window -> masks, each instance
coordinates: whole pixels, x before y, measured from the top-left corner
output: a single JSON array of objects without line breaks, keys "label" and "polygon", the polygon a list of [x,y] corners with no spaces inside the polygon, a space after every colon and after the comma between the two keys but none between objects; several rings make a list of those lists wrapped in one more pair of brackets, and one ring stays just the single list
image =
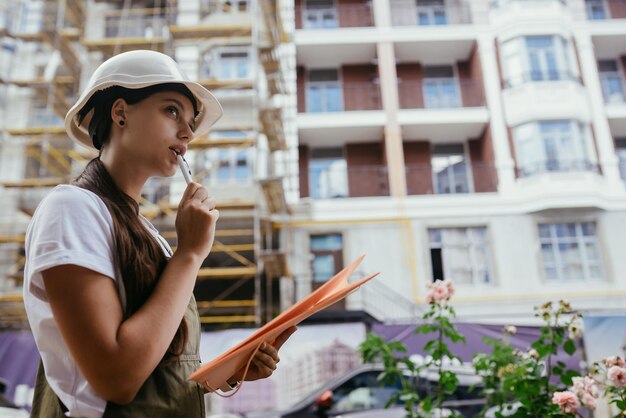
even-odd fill
[{"label": "window", "polygon": [[490,284],[492,281],[490,247],[488,240],[486,227],[470,227],[466,228],[451,228],[429,229],[429,238],[433,277],[433,281],[439,279],[453,279],[455,283],[471,285],[476,284]]},{"label": "window", "polygon": [[[368,409],[383,409],[393,394],[402,388],[399,378],[394,384],[388,384],[382,385],[378,378],[380,371],[368,371],[355,376],[333,390],[333,404],[329,412],[345,412]],[[420,395],[425,397],[426,391],[420,386]],[[399,400],[391,405],[401,405]]]},{"label": "window", "polygon": [[[191,156],[188,160],[190,164],[197,170],[192,172],[195,176],[204,177],[208,177],[211,185],[224,185],[228,184],[247,185],[251,183],[253,176],[253,160],[254,156],[252,148],[229,148],[213,148],[206,151],[194,153],[192,164]],[[246,135],[240,131],[220,131],[218,137],[225,138],[240,138]]]},{"label": "window", "polygon": [[326,69],[324,70],[309,70],[306,95],[307,112],[334,112],[343,110],[342,88],[339,79],[338,69]]},{"label": "window", "polygon": [[518,168],[518,173],[520,177],[528,176],[544,172],[585,171],[595,170],[595,166],[588,157],[592,152],[587,128],[577,121],[549,121],[533,122],[520,125],[513,130]]},{"label": "window", "polygon": [[327,234],[325,235],[312,235],[310,238],[310,246],[312,258],[312,275],[313,281],[318,283],[327,281],[343,268],[343,256],[342,252],[343,246],[342,234]]},{"label": "window", "polygon": [[531,82],[566,80],[578,80],[578,69],[570,41],[558,36],[529,36],[512,39],[502,44],[502,60],[506,86],[513,87],[524,83]]},{"label": "window", "polygon": [[434,190],[436,194],[465,193],[469,192],[468,170],[468,166],[466,162],[463,144],[450,144],[446,145],[433,145],[431,161]]},{"label": "window", "polygon": [[619,165],[621,177],[624,180],[626,180],[626,138],[616,138],[615,141],[616,153],[619,160]]},{"label": "window", "polygon": [[426,108],[455,108],[461,106],[461,100],[457,81],[454,76],[453,66],[445,65],[443,66],[430,66],[424,68],[424,78],[423,82],[424,90],[424,103]]},{"label": "window", "polygon": [[604,99],[606,103],[623,103],[626,99],[624,89],[624,84],[622,74],[619,67],[618,61],[614,59],[610,59],[606,60],[599,60],[598,65],[599,73]]},{"label": "window", "polygon": [[569,281],[602,279],[604,274],[596,232],[596,224],[592,222],[579,223],[539,224],[539,232],[544,273],[547,280],[565,280]]},{"label": "window", "polygon": [[333,0],[306,0],[304,11],[304,27],[308,29],[333,28],[338,27],[338,20],[337,11],[335,6]]},{"label": "window", "polygon": [[240,48],[221,48],[220,50],[208,52],[204,55],[204,59],[200,71],[200,77],[204,78],[224,80],[234,80],[250,78],[250,65],[249,50]]},{"label": "window", "polygon": [[309,186],[311,197],[315,199],[320,199],[343,198],[348,196],[347,164],[343,154],[343,148],[320,148],[311,150],[311,158],[309,164]]},{"label": "window", "polygon": [[604,0],[585,0],[586,9],[587,13],[588,20],[600,20],[608,18],[605,8]]},{"label": "window", "polygon": [[416,0],[417,8],[417,19],[418,25],[446,25],[448,22],[444,0]]}]

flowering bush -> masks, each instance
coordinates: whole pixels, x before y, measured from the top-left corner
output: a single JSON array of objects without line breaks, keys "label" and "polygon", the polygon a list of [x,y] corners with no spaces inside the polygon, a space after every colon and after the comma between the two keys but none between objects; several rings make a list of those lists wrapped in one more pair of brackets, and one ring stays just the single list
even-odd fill
[{"label": "flowering bush", "polygon": [[[434,338],[426,343],[423,350],[429,355],[425,363],[417,366],[410,358],[402,353],[406,353],[407,349],[401,342],[395,341],[388,343],[384,341],[379,337],[370,333],[360,348],[362,357],[365,362],[382,361],[386,369],[380,377],[381,382],[389,383],[397,381],[401,381],[402,389],[394,394],[387,404],[387,407],[400,399],[404,404],[407,418],[417,418],[443,416],[443,400],[445,395],[455,393],[458,383],[456,374],[443,368],[444,361],[448,359],[458,359],[449,349],[445,341],[457,342],[466,340],[459,333],[452,321],[455,316],[455,312],[448,302],[454,294],[454,286],[451,280],[435,281],[429,285],[426,300],[429,304],[429,309],[423,316],[424,324],[416,328],[415,333],[433,334]],[[421,398],[413,382],[419,378],[420,371],[427,368],[435,368],[439,375],[437,386],[436,397],[428,396]],[[453,412],[449,417],[456,417]],[[404,369],[409,376],[405,375]]]}]

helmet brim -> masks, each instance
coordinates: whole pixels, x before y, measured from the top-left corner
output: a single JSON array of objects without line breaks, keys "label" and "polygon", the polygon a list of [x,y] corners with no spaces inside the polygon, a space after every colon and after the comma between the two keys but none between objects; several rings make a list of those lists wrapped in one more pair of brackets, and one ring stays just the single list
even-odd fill
[{"label": "helmet brim", "polygon": [[119,86],[131,89],[138,89],[159,84],[172,83],[182,84],[188,88],[196,99],[198,106],[199,113],[196,119],[196,128],[194,131],[194,138],[207,134],[212,126],[222,117],[223,113],[222,106],[211,92],[201,85],[195,82],[189,81],[183,81],[179,79],[173,80],[164,80],[159,82],[149,81],[144,83],[138,82],[137,77],[133,77],[128,82],[120,81],[118,76],[118,80],[100,80],[96,87],[84,92],[79,99],[69,111],[66,115],[64,123],[65,129],[69,137],[76,142],[92,149],[95,149],[88,132],[88,127],[93,114],[93,109],[87,114],[80,125],[78,123],[78,113],[96,91],[103,90],[112,86]]}]

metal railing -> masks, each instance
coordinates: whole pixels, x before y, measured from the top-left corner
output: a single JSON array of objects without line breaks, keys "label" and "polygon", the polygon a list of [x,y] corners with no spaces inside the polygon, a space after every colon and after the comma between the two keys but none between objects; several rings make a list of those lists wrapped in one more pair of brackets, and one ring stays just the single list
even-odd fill
[{"label": "metal railing", "polygon": [[332,84],[328,83],[322,86],[320,85],[309,84],[306,88],[306,112],[314,113],[323,112],[358,111],[363,110],[382,110],[382,103],[380,89],[379,85],[375,83],[359,82],[348,82]]},{"label": "metal railing", "polygon": [[387,168],[381,165],[373,165],[350,167],[343,166],[339,164],[333,165],[329,165],[325,167],[318,166],[309,168],[309,193],[312,198],[317,199],[328,199],[354,197],[379,196],[388,196],[389,192]]},{"label": "metal railing", "polygon": [[[394,290],[382,283],[378,280],[374,279],[362,286],[358,292],[356,292],[353,300],[349,302],[348,308],[352,310],[360,309],[368,313],[377,319],[386,323],[400,322],[404,323],[417,321],[422,317],[425,310],[423,306],[417,304],[408,299],[402,294]],[[355,281],[365,276],[363,273],[355,273],[356,278],[350,281]]]},{"label": "metal railing", "polygon": [[529,71],[516,75],[510,76],[504,80],[504,88],[510,88],[532,82],[555,81],[571,81],[581,83],[581,79],[579,75],[577,75],[570,71],[566,70],[558,70],[554,71]]},{"label": "metal railing", "polygon": [[105,26],[104,34],[104,38],[131,37],[144,38],[148,39],[166,37],[168,36],[168,20],[162,9],[128,9],[121,12],[116,10],[116,11],[105,12],[103,17]]},{"label": "metal railing", "polygon": [[622,103],[626,102],[626,96],[624,88],[624,77],[621,72],[616,71],[614,72],[600,72],[600,79],[605,103]]},{"label": "metal railing", "polygon": [[524,5],[532,5],[532,3],[538,4],[559,3],[567,7],[567,0],[491,0],[490,5],[491,9],[497,9],[506,7],[510,5],[518,3]]},{"label": "metal railing", "polygon": [[400,105],[400,109],[416,109],[427,108],[438,109],[472,107],[480,107],[485,105],[484,89],[482,80],[474,79],[468,79],[439,78],[431,80],[427,79],[419,81],[404,80],[398,82],[398,89]]},{"label": "metal railing", "polygon": [[517,171],[518,177],[528,177],[539,174],[555,172],[592,172],[599,173],[599,167],[597,164],[585,159],[557,159],[553,160],[547,160],[523,164],[517,166]]},{"label": "metal railing", "polygon": [[296,29],[330,29],[350,27],[369,27],[373,26],[373,16],[370,3],[363,3],[359,4],[339,4],[338,7],[312,8],[302,8],[302,6],[296,6],[296,16],[301,16],[301,21],[296,20]]},{"label": "metal railing", "polygon": [[411,164],[407,164],[405,168],[406,174],[407,194],[412,195],[441,194],[459,194],[496,192],[498,184],[496,169],[494,162],[474,162],[466,161],[461,165],[451,166],[437,173],[433,169],[431,163]]},{"label": "metal railing", "polygon": [[472,23],[470,8],[468,4],[452,5],[447,5],[443,4],[437,5],[419,5],[414,2],[408,3],[404,1],[391,1],[391,14],[392,26],[439,26],[446,25],[467,24]]}]

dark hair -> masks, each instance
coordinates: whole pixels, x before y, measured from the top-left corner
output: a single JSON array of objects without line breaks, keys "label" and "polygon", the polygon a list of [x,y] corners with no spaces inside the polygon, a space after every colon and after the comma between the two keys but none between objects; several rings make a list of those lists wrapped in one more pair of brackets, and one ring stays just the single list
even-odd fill
[{"label": "dark hair", "polygon": [[[104,202],[112,216],[114,243],[117,252],[116,256],[124,284],[126,295],[126,308],[123,317],[128,318],[140,308],[152,293],[167,263],[167,259],[159,245],[139,219],[139,204],[119,188],[98,156],[89,162],[82,173],[73,181],[74,185],[91,191],[99,196]],[[197,104],[191,92],[182,84],[170,83],[138,89],[129,89],[117,86],[113,86],[95,93],[78,113],[79,126],[89,111],[94,110],[88,131],[95,147],[100,150],[109,141],[111,122],[111,108],[115,100],[122,97],[128,104],[135,104],[160,91],[176,91],[188,96],[194,106],[194,115],[197,115]],[[182,354],[188,339],[188,327],[184,317],[167,351],[169,355],[177,356]]]}]

